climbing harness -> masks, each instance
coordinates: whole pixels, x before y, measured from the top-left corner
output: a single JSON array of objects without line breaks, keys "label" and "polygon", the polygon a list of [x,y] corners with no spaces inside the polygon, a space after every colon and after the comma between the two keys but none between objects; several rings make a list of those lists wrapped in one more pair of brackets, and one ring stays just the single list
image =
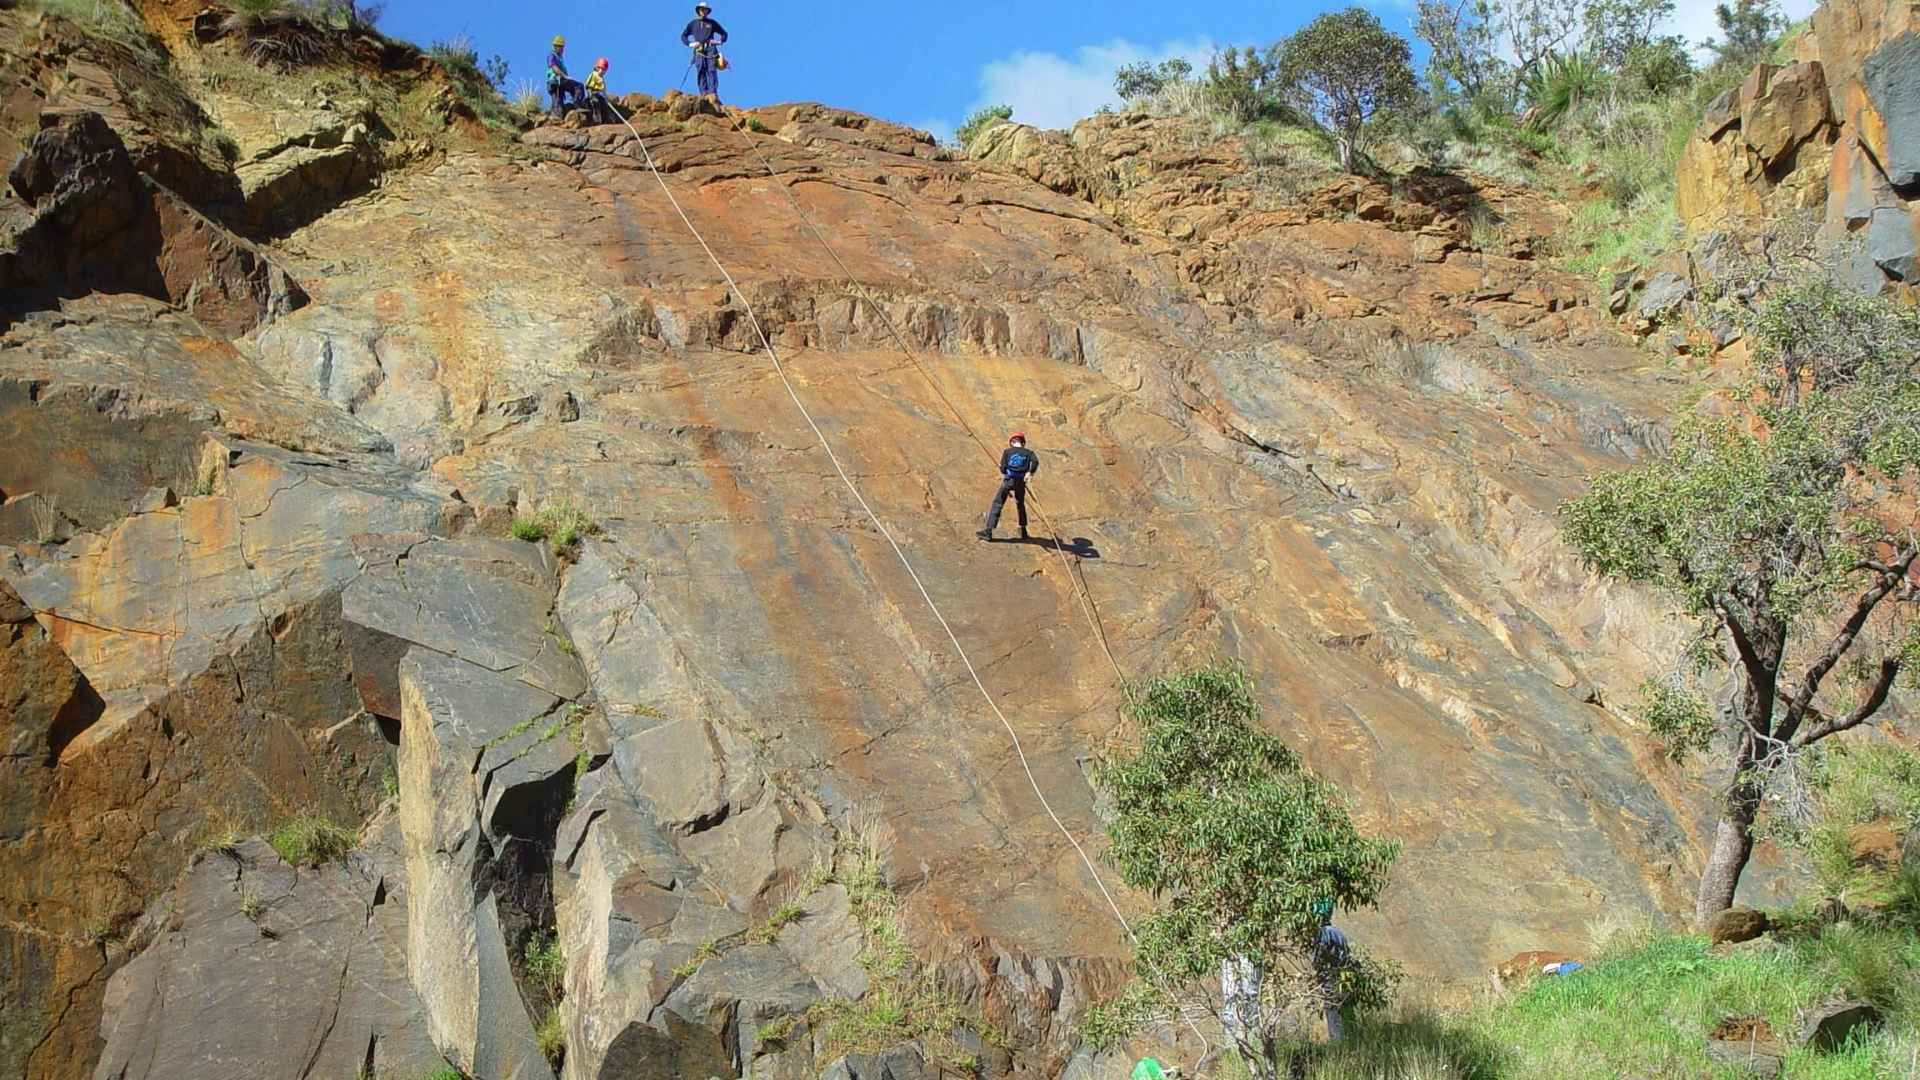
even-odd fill
[{"label": "climbing harness", "polygon": [[743,306],[755,334],[792,402],[807,424],[842,482],[894,553],[943,630],[983,699],[1007,732],[1032,790],[1059,832],[1077,852],[1117,921],[1132,939],[1136,935],[1114,899],[1092,859],[1052,807],[1034,773],[1015,728],[994,699],[948,621],[897,540],[876,513],[847,472],[826,436],[798,393],[750,301],[698,229],[665,180],[643,137],[616,106],[613,111],[633,136],[653,177],[673,208]]}]

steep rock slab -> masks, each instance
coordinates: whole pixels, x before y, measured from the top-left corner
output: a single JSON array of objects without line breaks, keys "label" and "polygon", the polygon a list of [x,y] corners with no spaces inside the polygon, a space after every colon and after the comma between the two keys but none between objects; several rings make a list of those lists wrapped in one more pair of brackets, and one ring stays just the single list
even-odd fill
[{"label": "steep rock slab", "polygon": [[[334,407],[289,393],[208,328],[155,302],[92,296],[18,324],[0,338],[0,438],[20,452],[0,455],[0,490],[10,495],[37,492],[57,499],[62,513],[84,530],[102,530],[135,509],[151,488],[163,485],[184,498],[207,486],[214,477],[202,474],[200,435],[217,430],[237,439],[333,460],[351,458],[391,475],[384,463],[365,459],[388,445],[380,435]],[[0,540],[34,539],[0,532]]]},{"label": "steep rock slab", "polygon": [[141,1080],[191,1076],[219,1080],[387,1075],[426,1075],[443,1063],[428,1038],[425,1011],[406,978],[406,888],[393,838],[376,835],[375,844],[336,863],[296,872],[260,840],[196,856],[177,889],[160,900],[135,937],[152,936],[142,952],[110,980],[105,1002],[104,1049],[95,1076],[100,1080]]},{"label": "steep rock slab", "polygon": [[88,738],[99,738],[300,606],[326,602],[363,569],[347,537],[360,532],[428,534],[447,530],[458,520],[462,507],[390,470],[309,458],[247,443],[208,437],[201,447],[200,484],[216,493],[127,518],[102,533],[83,534],[58,549],[0,566],[0,576],[12,582],[109,704],[101,725]]},{"label": "steep rock slab", "polygon": [[800,1013],[822,996],[819,986],[785,949],[743,942],[751,923],[744,914],[706,898],[712,892],[699,867],[679,852],[623,778],[617,755],[613,766],[595,771],[585,780],[578,805],[561,829],[555,882],[558,922],[567,965],[568,1077],[602,1080],[633,1076],[740,1075],[760,1057],[784,1058],[785,1050],[764,1053],[756,1033],[765,1022]]},{"label": "steep rock slab", "polygon": [[[556,698],[460,661],[414,648],[401,663],[400,811],[410,892],[407,961],[413,984],[421,989],[434,1044],[468,1074],[514,1080],[552,1076],[512,973],[496,893],[477,888],[504,834],[487,834],[482,807],[496,778],[484,762],[493,751],[506,755],[509,772],[545,786],[570,775],[574,760],[563,739],[544,738],[535,729],[560,703]],[[498,779],[504,789],[511,776]]]},{"label": "steep rock slab", "polygon": [[0,958],[0,1075],[29,1076],[36,1059],[83,1053],[90,1033],[59,1026],[64,1008],[78,998],[83,1012],[98,997],[108,960],[105,950],[89,940],[84,928],[99,917],[90,911],[41,907],[52,899],[18,880],[29,857],[44,854],[28,837],[48,827],[59,781],[53,765],[67,741],[91,724],[101,707],[98,697],[11,588],[0,582]]}]

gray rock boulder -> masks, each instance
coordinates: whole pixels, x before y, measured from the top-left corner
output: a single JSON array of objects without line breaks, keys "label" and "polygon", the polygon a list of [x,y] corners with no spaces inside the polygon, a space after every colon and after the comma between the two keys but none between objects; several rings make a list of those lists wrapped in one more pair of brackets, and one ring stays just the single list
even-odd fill
[{"label": "gray rock boulder", "polygon": [[1909,31],[1889,41],[1864,61],[1863,76],[1868,95],[1886,126],[1885,159],[1881,162],[1890,183],[1904,189],[1920,180],[1920,33]]},{"label": "gray rock boulder", "polygon": [[1871,1004],[1857,1001],[1839,1001],[1816,1008],[1807,1015],[1802,1026],[1801,1043],[1816,1050],[1830,1052],[1840,1049],[1856,1031],[1864,1031],[1880,1026],[1884,1020],[1878,1008]]},{"label": "gray rock boulder", "polygon": [[1916,220],[1907,209],[1895,207],[1883,207],[1873,211],[1865,234],[1865,252],[1875,265],[1901,281],[1912,283],[1920,280],[1920,237],[1916,237]]},{"label": "gray rock boulder", "polygon": [[408,983],[406,958],[407,890],[391,828],[380,842],[339,862],[296,872],[260,839],[196,856],[176,890],[160,901],[137,936],[151,934],[150,945],[111,978],[105,999],[104,1052],[95,1075],[102,1080],[159,1080],[186,1076],[211,1080],[253,1080],[260,1077],[353,1077],[369,1064],[381,1075],[425,1075],[444,1064],[429,1038],[425,1008]]}]

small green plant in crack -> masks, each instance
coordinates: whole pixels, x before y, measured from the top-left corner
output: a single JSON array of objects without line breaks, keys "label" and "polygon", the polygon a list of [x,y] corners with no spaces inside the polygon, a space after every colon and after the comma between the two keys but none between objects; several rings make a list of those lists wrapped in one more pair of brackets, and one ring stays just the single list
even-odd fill
[{"label": "small green plant in crack", "polygon": [[116,939],[116,934],[113,922],[109,919],[89,921],[82,932],[89,945],[100,946]]},{"label": "small green plant in crack", "polygon": [[708,939],[701,944],[690,957],[672,970],[671,975],[677,979],[688,979],[697,972],[703,964],[710,960],[718,958],[721,954],[721,939]]},{"label": "small green plant in crack", "polygon": [[315,867],[344,855],[354,847],[357,839],[353,831],[326,818],[310,813],[303,813],[279,825],[268,835],[267,840],[285,863],[291,866]]},{"label": "small green plant in crack", "polygon": [[755,1033],[756,1041],[764,1047],[775,1049],[782,1048],[805,1019],[803,1015],[790,1013],[778,1017],[759,1026]]},{"label": "small green plant in crack", "polygon": [[563,654],[570,657],[576,655],[576,648],[568,637],[562,633],[553,618],[549,617],[546,621],[543,630],[546,635],[554,640],[556,648]]},{"label": "small green plant in crack", "polygon": [[560,999],[565,969],[565,961],[556,936],[550,933],[536,932],[529,939],[523,952],[523,971],[532,989],[543,1001],[554,1002]]},{"label": "small green plant in crack", "polygon": [[546,1008],[535,1026],[536,1040],[539,1050],[553,1069],[559,1070],[566,1054],[566,1034],[559,1006],[555,1004]]},{"label": "small green plant in crack", "polygon": [[806,914],[801,904],[794,900],[788,900],[779,905],[758,925],[748,934],[748,940],[760,944],[772,944],[786,927],[800,921]]},{"label": "small green plant in crack", "polygon": [[265,901],[257,894],[249,890],[242,890],[239,899],[239,909],[242,915],[250,921],[258,923],[264,914],[266,909]]},{"label": "small green plant in crack", "polygon": [[857,1001],[831,1000],[812,1007],[805,1018],[819,1034],[824,1054],[830,1057],[849,1052],[877,1051],[905,1042],[920,1041],[930,1061],[951,1072],[977,1072],[979,1061],[961,1044],[957,1033],[970,1030],[991,1046],[1004,1046],[1006,1039],[978,1014],[940,987],[932,972],[918,963],[907,945],[899,917],[899,902],[890,885],[881,838],[876,828],[868,827],[840,837],[832,864],[824,867],[818,862],[806,879],[812,886],[834,880],[847,890],[852,911],[865,939],[859,961],[872,977],[871,989]]},{"label": "small green plant in crack", "polygon": [[555,557],[568,557],[584,537],[596,534],[599,530],[597,523],[582,509],[566,500],[542,509],[535,514],[515,517],[510,527],[511,534],[517,539],[529,542],[549,541]]}]

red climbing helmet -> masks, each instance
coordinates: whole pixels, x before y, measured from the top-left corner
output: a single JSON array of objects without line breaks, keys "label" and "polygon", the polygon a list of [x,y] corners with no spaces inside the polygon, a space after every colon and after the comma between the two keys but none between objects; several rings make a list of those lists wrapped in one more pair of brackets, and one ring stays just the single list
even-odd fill
[{"label": "red climbing helmet", "polygon": [[604,72],[608,70],[610,66],[608,59],[604,57],[600,57],[596,61],[594,65],[595,70]]},{"label": "red climbing helmet", "polygon": [[1024,444],[1026,437],[1023,432],[1016,431],[1009,436],[1008,443],[1018,442]]}]

